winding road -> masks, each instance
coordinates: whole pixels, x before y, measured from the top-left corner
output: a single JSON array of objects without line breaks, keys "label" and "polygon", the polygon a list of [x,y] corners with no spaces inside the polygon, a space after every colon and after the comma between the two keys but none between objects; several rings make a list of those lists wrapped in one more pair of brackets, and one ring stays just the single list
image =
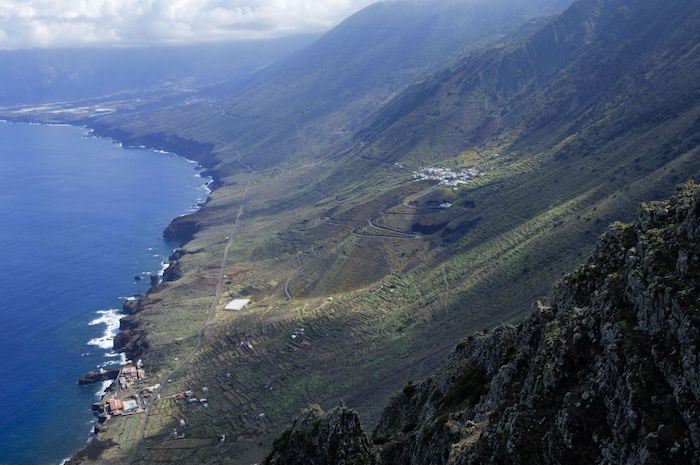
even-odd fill
[{"label": "winding road", "polygon": [[[398,235],[404,238],[409,239],[413,238],[414,239],[420,237],[414,233],[410,233],[375,224],[374,221],[375,218],[369,218],[368,221],[368,225],[372,228]],[[380,214],[385,214],[384,212]]]}]

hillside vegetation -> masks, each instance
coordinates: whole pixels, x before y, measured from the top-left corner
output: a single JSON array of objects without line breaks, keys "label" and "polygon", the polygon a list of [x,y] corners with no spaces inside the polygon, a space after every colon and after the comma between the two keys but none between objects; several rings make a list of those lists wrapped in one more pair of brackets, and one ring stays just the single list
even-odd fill
[{"label": "hillside vegetation", "polygon": [[[117,113],[84,119],[34,113],[29,116],[84,123],[123,142],[172,150],[203,162],[216,179],[215,189],[201,212],[174,220],[166,235],[180,245],[165,281],[145,297],[124,322],[120,348],[147,360],[157,381],[168,381],[143,428],[136,420],[107,422],[98,433],[92,460],[107,463],[240,463],[259,462],[295,412],[313,402],[329,408],[342,400],[361,413],[368,425],[379,421],[383,403],[409,379],[425,378],[466,334],[523,318],[527,306],[547,291],[555,280],[586,256],[611,220],[630,221],[635,203],[668,197],[678,183],[700,177],[700,50],[697,34],[700,11],[692,0],[652,0],[504,1],[384,2],[363,10],[304,50],[261,71],[241,90],[221,84],[173,105],[150,101],[118,105]],[[173,394],[208,387],[207,409],[175,403]],[[231,298],[251,298],[253,303],[240,313],[223,310]],[[186,419],[186,441],[171,439],[180,419]]]},{"label": "hillside vegetation", "polygon": [[459,343],[447,363],[421,383],[409,383],[391,399],[369,441],[355,412],[341,405],[326,413],[317,406],[307,410],[276,440],[266,465],[339,464],[364,465],[590,463],[696,464],[700,461],[698,361],[700,337],[700,188],[687,183],[668,201],[643,204],[634,224],[615,223],[609,228],[586,263],[567,274],[549,299],[537,302],[534,313],[518,326],[503,326],[474,335]]}]

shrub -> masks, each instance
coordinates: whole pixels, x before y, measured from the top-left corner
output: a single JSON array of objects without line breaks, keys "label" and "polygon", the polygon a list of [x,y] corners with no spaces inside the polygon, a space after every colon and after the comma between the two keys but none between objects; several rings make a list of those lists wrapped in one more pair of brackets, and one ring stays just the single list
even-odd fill
[{"label": "shrub", "polygon": [[466,365],[460,372],[443,400],[443,406],[453,406],[458,405],[467,400],[469,405],[474,407],[486,390],[486,376],[483,369],[470,365]]}]

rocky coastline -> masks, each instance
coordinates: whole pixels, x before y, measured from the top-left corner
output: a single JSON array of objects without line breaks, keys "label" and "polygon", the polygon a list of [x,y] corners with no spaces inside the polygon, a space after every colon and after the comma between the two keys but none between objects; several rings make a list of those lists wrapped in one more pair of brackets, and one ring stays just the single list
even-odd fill
[{"label": "rocky coastline", "polygon": [[[123,353],[127,359],[136,360],[143,357],[148,348],[147,334],[140,326],[136,315],[148,305],[150,295],[163,282],[172,282],[180,277],[178,261],[185,253],[182,248],[185,244],[193,239],[200,227],[195,217],[206,205],[209,200],[209,195],[206,200],[197,206],[199,210],[173,218],[163,232],[163,239],[179,245],[166,260],[168,265],[157,280],[151,280],[151,285],[145,294],[125,299],[121,310],[127,315],[120,320],[120,331],[115,335],[113,351],[117,353]],[[90,130],[92,136],[106,138],[127,148],[141,148],[171,153],[197,163],[202,167],[200,174],[203,178],[209,178],[207,185],[211,194],[221,183],[216,172],[209,167],[213,164],[213,145],[179,138],[168,137],[158,134],[153,134],[142,137],[135,137],[124,131],[85,120],[70,123]],[[87,460],[95,460],[106,450],[115,445],[112,441],[102,441],[91,435],[86,446],[78,451],[65,461],[63,465],[78,465]],[[104,375],[99,372],[89,373],[79,380],[91,383],[101,381],[96,379],[102,376],[109,376],[103,381],[116,379],[120,370],[110,370]],[[112,386],[108,386],[100,401],[101,403],[111,391]],[[100,421],[94,428],[95,435],[102,427]],[[17,120],[13,122],[26,122]]]},{"label": "rocky coastline", "polygon": [[104,381],[113,380],[117,378],[119,373],[119,369],[113,369],[109,370],[101,370],[88,373],[79,380],[78,384],[82,386],[89,385]]},{"label": "rocky coastline", "polygon": [[[192,240],[200,227],[196,216],[209,200],[209,196],[205,201],[198,205],[199,210],[173,218],[163,232],[163,239],[178,246],[168,258],[167,267],[163,272],[160,280],[151,280],[151,286],[145,294],[125,300],[122,310],[127,316],[120,320],[120,331],[114,338],[114,351],[125,354],[127,358],[135,360],[141,357],[148,347],[145,333],[139,327],[138,320],[133,316],[142,310],[151,292],[162,282],[176,281],[180,277],[178,261],[185,252],[180,248]],[[93,120],[79,120],[71,123],[90,130],[92,136],[108,139],[127,148],[141,148],[170,153],[197,163],[201,168],[200,176],[211,179],[207,184],[211,192],[220,186],[220,179],[217,172],[211,168],[214,162],[213,145],[171,135],[156,133],[137,136],[119,128],[99,123]]]}]

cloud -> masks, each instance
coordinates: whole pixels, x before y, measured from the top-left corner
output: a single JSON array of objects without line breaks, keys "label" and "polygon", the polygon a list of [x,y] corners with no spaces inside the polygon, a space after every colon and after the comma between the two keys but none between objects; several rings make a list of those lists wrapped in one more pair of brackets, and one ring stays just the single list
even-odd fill
[{"label": "cloud", "polygon": [[377,0],[0,0],[0,49],[10,49],[40,47],[65,47],[91,45],[106,45],[127,46],[279,37],[304,32],[319,32],[328,29],[346,17]]}]

